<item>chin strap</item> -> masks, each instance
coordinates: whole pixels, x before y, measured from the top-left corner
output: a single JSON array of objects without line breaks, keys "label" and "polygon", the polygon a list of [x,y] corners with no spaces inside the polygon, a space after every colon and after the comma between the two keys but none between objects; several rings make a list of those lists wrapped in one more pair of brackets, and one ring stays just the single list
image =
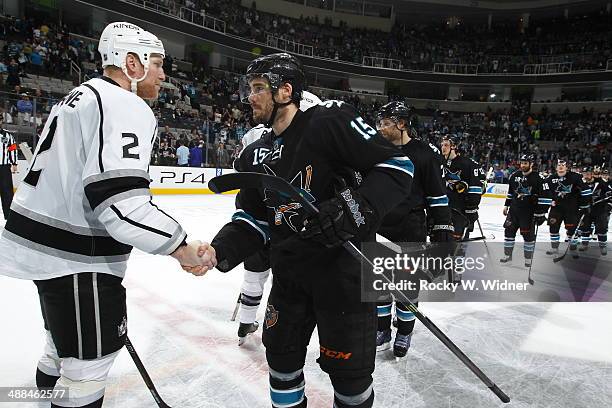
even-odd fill
[{"label": "chin strap", "polygon": [[138,79],[132,78],[128,73],[126,66],[125,61],[124,61],[121,68],[123,72],[130,81],[130,88],[132,93],[137,94],[137,84],[146,78],[149,69],[149,65],[148,63],[144,64],[144,73],[142,77]]},{"label": "chin strap", "polygon": [[264,127],[271,128],[273,124],[278,111],[278,108],[281,107],[287,106],[293,103],[293,101],[291,100],[285,103],[280,103],[275,101],[274,94],[272,94],[272,97],[274,105],[272,112],[269,119],[264,123]]}]

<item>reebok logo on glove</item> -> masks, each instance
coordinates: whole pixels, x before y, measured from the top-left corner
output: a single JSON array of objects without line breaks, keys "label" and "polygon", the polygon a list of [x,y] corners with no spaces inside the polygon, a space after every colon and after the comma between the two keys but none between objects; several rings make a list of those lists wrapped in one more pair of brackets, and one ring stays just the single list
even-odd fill
[{"label": "reebok logo on glove", "polygon": [[365,219],[359,210],[359,206],[353,198],[351,194],[349,189],[347,189],[340,193],[340,194],[345,201],[352,214],[354,220],[358,228],[361,225],[365,225]]}]

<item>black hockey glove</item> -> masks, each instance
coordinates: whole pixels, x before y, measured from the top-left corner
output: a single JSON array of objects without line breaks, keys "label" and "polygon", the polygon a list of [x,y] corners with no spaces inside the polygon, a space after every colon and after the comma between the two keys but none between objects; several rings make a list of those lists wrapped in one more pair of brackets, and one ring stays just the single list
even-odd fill
[{"label": "black hockey glove", "polygon": [[534,223],[538,226],[542,225],[546,220],[546,218],[545,214],[534,214]]},{"label": "black hockey glove", "polygon": [[466,182],[462,181],[459,181],[452,183],[449,185],[451,189],[460,194],[466,192],[468,188],[468,184]]},{"label": "black hockey glove", "polygon": [[465,209],[465,215],[468,220],[471,224],[475,223],[478,219],[479,218],[478,213],[478,209],[476,208],[472,209]]},{"label": "black hockey glove", "polygon": [[335,197],[321,203],[319,207],[319,213],[309,218],[304,221],[304,228],[299,233],[302,238],[316,241],[329,248],[339,246],[355,237],[364,239],[367,235],[376,224],[376,217],[366,200],[356,191],[346,186],[345,188],[336,193]]},{"label": "black hockey glove", "polygon": [[449,225],[433,225],[430,234],[430,238],[431,242],[449,242],[453,240],[452,235],[454,230],[453,226]]}]

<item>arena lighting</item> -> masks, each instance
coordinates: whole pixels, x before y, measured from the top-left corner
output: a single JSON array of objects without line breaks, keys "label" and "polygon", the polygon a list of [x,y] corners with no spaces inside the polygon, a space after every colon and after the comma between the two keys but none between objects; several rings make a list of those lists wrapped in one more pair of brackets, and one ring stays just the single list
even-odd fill
[{"label": "arena lighting", "polygon": [[492,99],[496,97],[496,94],[495,93],[491,93],[490,96],[491,100]]}]

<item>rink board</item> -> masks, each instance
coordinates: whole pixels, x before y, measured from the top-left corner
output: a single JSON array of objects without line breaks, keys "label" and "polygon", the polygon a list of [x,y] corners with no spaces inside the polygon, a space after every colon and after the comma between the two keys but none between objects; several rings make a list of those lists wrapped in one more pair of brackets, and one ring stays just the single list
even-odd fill
[{"label": "rink board", "polygon": [[[233,169],[198,168],[192,167],[151,166],[149,170],[151,178],[150,188],[153,195],[179,195],[202,194],[214,194],[208,187],[208,180],[218,175],[223,174],[234,173]],[[508,185],[491,183],[487,185],[484,197],[505,198],[508,190]],[[27,162],[24,160],[20,160],[18,166],[18,173],[13,175],[13,182],[16,189],[27,171]],[[236,191],[226,193],[235,195]]]}]

